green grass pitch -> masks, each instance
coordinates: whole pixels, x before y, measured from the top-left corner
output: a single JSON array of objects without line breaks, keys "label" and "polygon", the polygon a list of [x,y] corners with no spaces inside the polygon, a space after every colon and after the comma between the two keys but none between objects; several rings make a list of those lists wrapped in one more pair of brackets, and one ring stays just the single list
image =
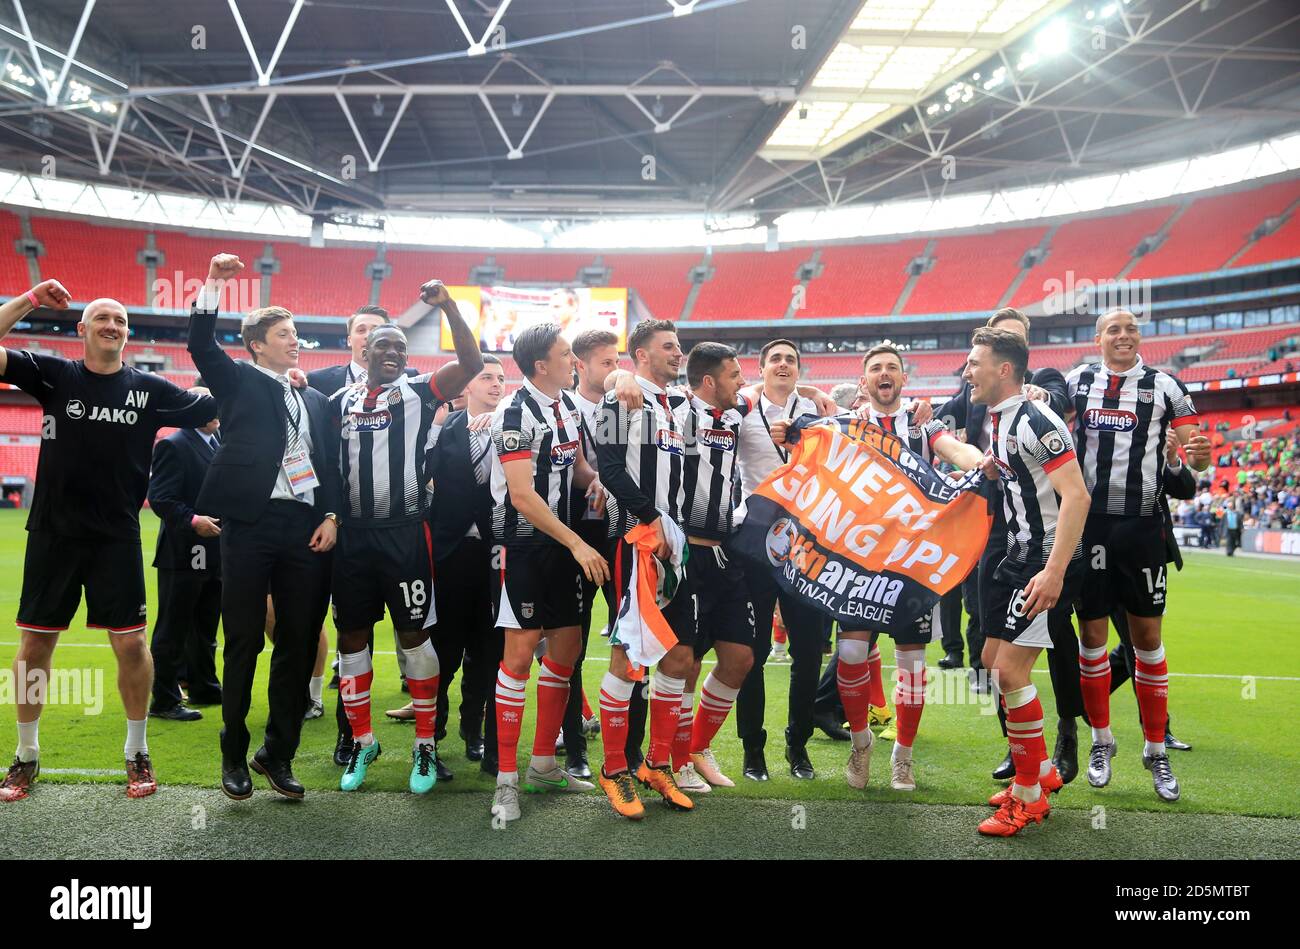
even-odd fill
[{"label": "green grass pitch", "polygon": [[[16,832],[0,835],[0,856],[20,855],[25,830],[51,842],[41,856],[339,856],[330,843],[331,827],[356,820],[372,828],[363,856],[545,856],[560,845],[569,857],[623,855],[762,857],[776,849],[791,856],[1121,856],[1142,858],[1288,856],[1300,854],[1300,749],[1289,733],[1300,718],[1300,651],[1295,617],[1300,616],[1300,563],[1191,553],[1186,569],[1172,577],[1165,636],[1171,672],[1170,705],[1176,733],[1195,749],[1171,755],[1184,792],[1176,806],[1160,803],[1140,762],[1141,736],[1129,686],[1114,695],[1112,722],[1120,746],[1112,786],[1095,791],[1082,776],[1055,798],[1052,820],[1012,841],[983,840],[973,830],[995,785],[988,772],[1006,751],[991,709],[965,687],[965,675],[937,670],[938,645],[929,650],[932,683],[915,750],[918,790],[905,795],[888,789],[888,743],[878,742],[870,788],[854,793],[842,778],[847,746],[817,735],[808,747],[818,778],[796,782],[781,760],[789,667],[767,666],[769,782],[712,792],[687,816],[652,807],[641,827],[617,820],[597,792],[554,799],[524,798],[524,820],[503,832],[489,826],[492,780],[466,759],[453,722],[441,754],[457,775],[423,800],[405,793],[412,730],[384,719],[382,710],[403,704],[387,626],[377,636],[374,712],[383,752],[360,794],[337,793],[338,769],[332,764],[334,692],[326,692],[327,715],[306,725],[295,771],[310,791],[302,805],[275,800],[258,777],[253,801],[234,805],[217,793],[219,709],[205,709],[201,723],[149,722],[149,743],[163,789],[147,802],[127,801],[116,774],[122,767],[123,717],[105,633],[85,631],[80,616],[61,638],[54,667],[103,677],[103,712],[87,715],[81,706],[48,706],[41,723],[42,778],[29,800],[4,806],[0,818]],[[23,557],[25,512],[0,511],[0,614],[0,667],[8,670],[17,647],[16,615]],[[714,745],[723,768],[739,779],[741,749],[730,720]],[[596,695],[608,651],[594,632],[584,676],[589,699]],[[265,651],[249,722],[255,741],[265,717]],[[1035,678],[1047,712],[1049,749],[1055,735],[1050,685],[1042,662]],[[0,703],[0,741],[13,740],[14,708]],[[146,511],[141,515],[146,553],[152,550],[158,519]],[[533,713],[531,690],[520,761],[530,748]],[[63,837],[49,831],[67,819],[79,821],[79,833]],[[150,617],[157,615],[154,571],[148,567]],[[671,821],[676,834],[646,833]],[[881,641],[887,667],[893,663],[888,639]],[[593,767],[601,758],[598,739],[591,747]],[[603,623],[603,601],[598,597],[596,627]],[[425,831],[412,838],[412,819]]]}]

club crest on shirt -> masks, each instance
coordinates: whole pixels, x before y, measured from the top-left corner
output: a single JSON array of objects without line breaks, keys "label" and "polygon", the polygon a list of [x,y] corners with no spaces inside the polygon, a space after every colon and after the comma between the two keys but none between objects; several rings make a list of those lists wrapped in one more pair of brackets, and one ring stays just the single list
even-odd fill
[{"label": "club crest on shirt", "polygon": [[1017,437],[1013,436],[1008,436],[1006,439],[1006,447],[1008,454],[1014,454],[1018,452],[1019,449]]},{"label": "club crest on shirt", "polygon": [[387,404],[390,406],[394,406],[400,404],[402,400],[401,391],[395,387],[387,392]]},{"label": "club crest on shirt", "polygon": [[534,615],[535,610],[533,602],[521,602],[520,607],[521,617],[524,619],[531,619]]},{"label": "club crest on shirt", "polygon": [[579,446],[579,441],[575,440],[551,446],[550,454],[552,468],[566,468],[574,464]]},{"label": "club crest on shirt", "polygon": [[1137,426],[1137,416],[1128,410],[1091,408],[1086,410],[1083,416],[1084,426],[1090,429],[1101,431],[1124,432],[1133,431]]},{"label": "club crest on shirt", "polygon": [[701,429],[698,434],[699,445],[703,448],[712,449],[717,449],[730,452],[734,451],[736,446],[736,437],[734,432],[726,429]]},{"label": "club crest on shirt", "polygon": [[660,429],[656,431],[655,444],[661,450],[676,455],[683,455],[685,447],[685,440],[681,433],[667,429]]},{"label": "club crest on shirt", "polygon": [[1137,401],[1144,403],[1153,403],[1154,399],[1154,391],[1150,389],[1137,389]]}]

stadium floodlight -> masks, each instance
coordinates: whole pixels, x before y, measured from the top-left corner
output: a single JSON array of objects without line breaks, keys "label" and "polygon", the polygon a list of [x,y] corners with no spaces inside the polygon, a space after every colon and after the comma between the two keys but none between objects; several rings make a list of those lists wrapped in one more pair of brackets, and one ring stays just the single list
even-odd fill
[{"label": "stadium floodlight", "polygon": [[[792,109],[770,136],[759,155],[772,160],[817,160],[919,104],[996,51],[1019,39],[1068,4],[1068,0],[865,0],[850,26],[810,80],[804,98],[810,100],[807,120],[800,109]],[[1052,54],[1058,52],[1059,38],[1054,38]]]},{"label": "stadium floodlight", "polygon": [[1034,47],[1039,54],[1049,56],[1057,55],[1068,50],[1070,43],[1070,28],[1063,19],[1058,18],[1051,21],[1034,35]]}]

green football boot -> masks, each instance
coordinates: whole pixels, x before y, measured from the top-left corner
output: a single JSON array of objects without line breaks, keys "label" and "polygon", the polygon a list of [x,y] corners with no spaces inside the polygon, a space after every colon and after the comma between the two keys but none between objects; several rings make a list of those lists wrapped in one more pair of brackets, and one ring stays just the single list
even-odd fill
[{"label": "green football boot", "polygon": [[381,750],[377,740],[366,746],[354,741],[348,763],[340,779],[340,789],[344,791],[353,791],[360,788],[366,776],[369,765],[379,757]]},{"label": "green football boot", "polygon": [[409,788],[412,794],[426,794],[435,786],[437,779],[435,749],[434,745],[421,742],[416,745],[412,753],[412,768],[409,781]]}]

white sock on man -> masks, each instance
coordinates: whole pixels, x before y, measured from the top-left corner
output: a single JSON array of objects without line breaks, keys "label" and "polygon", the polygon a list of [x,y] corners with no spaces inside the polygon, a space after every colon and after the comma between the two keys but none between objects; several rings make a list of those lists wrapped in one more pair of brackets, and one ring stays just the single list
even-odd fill
[{"label": "white sock on man", "polygon": [[39,742],[38,738],[39,718],[29,723],[18,722],[18,745],[16,751],[17,758],[24,763],[39,760]]},{"label": "white sock on man", "polygon": [[1111,744],[1114,740],[1113,735],[1109,726],[1102,728],[1098,728],[1094,727],[1091,729],[1094,743],[1107,744]]},{"label": "white sock on man", "polygon": [[309,695],[312,701],[318,703],[322,702],[324,675],[319,676],[314,676],[310,679],[309,686]]},{"label": "white sock on man", "polygon": [[127,735],[124,750],[125,757],[129,759],[133,757],[138,753],[148,754],[148,750],[146,736],[147,718],[136,721],[127,719]]},{"label": "white sock on man", "polygon": [[912,757],[912,748],[907,746],[903,746],[896,741],[893,748],[890,761],[897,762],[901,760],[906,760],[910,761]]}]

